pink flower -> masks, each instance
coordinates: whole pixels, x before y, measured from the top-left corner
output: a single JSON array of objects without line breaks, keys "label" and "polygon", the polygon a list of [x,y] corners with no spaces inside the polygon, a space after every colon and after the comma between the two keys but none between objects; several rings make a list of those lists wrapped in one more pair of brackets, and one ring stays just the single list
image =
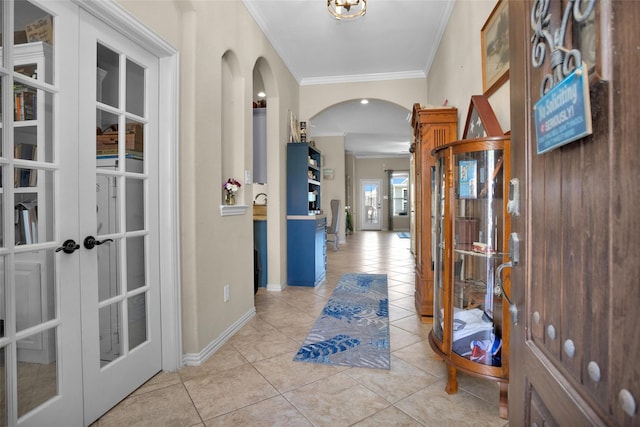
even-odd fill
[{"label": "pink flower", "polygon": [[229,195],[238,191],[241,186],[240,182],[233,178],[229,178],[226,182],[223,183],[223,188]]}]

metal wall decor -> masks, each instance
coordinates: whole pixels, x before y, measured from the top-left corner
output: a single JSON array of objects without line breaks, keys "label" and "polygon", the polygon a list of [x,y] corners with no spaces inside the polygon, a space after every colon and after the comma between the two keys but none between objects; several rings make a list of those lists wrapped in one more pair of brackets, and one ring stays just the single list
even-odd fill
[{"label": "metal wall decor", "polygon": [[543,77],[540,93],[541,97],[583,63],[581,50],[565,48],[565,38],[569,22],[572,16],[577,24],[584,22],[589,18],[594,9],[595,0],[569,0],[565,8],[560,29],[551,28],[551,17],[550,8],[551,0],[535,0],[531,9],[531,25],[534,32],[532,39],[532,63],[535,68],[539,68],[544,64],[547,54],[547,44],[550,52],[551,72]]}]

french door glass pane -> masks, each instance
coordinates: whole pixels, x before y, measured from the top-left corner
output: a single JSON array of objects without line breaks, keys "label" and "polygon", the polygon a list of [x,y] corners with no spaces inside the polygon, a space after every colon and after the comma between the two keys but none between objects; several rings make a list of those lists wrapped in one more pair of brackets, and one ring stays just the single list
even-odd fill
[{"label": "french door glass pane", "polygon": [[126,225],[127,231],[134,231],[143,230],[145,225],[144,222],[145,213],[144,206],[144,182],[142,179],[132,178],[127,178],[126,181],[126,218],[127,222]]},{"label": "french door glass pane", "polygon": [[378,203],[378,186],[374,184],[366,184],[365,187],[365,205],[367,210],[366,213],[366,221],[373,224],[378,222],[378,211],[377,207]]},{"label": "french door glass pane", "polygon": [[[115,158],[118,154],[118,116],[109,112],[103,111],[98,108],[96,111],[96,157],[98,167],[102,167],[101,162],[106,158]],[[117,162],[113,162],[113,166],[117,164]]]},{"label": "french door glass pane", "polygon": [[103,367],[119,357],[122,353],[122,318],[121,302],[116,302],[99,309],[100,351],[100,366]]},{"label": "french door glass pane", "polygon": [[119,54],[101,44],[97,44],[97,70],[98,80],[96,98],[98,102],[117,108],[119,107]]},{"label": "french door glass pane", "polygon": [[0,348],[0,424],[4,426],[8,425],[7,418],[7,405],[6,401],[7,391],[7,383],[6,379],[7,377],[6,354],[6,347]]},{"label": "french door glass pane", "polygon": [[14,185],[15,189],[13,205],[15,209],[15,245],[22,245],[40,243],[53,240],[53,172],[35,169],[15,168],[14,173]]},{"label": "french door glass pane", "polygon": [[[4,126],[4,117],[3,113],[2,106],[5,103],[1,102],[0,103],[0,126],[1,124],[3,128]],[[4,157],[3,139],[2,132],[0,132],[0,157]],[[4,80],[0,79],[0,94],[4,93],[3,88],[3,81]],[[2,63],[2,55],[0,55],[0,66]],[[2,187],[2,183],[0,180],[0,188]],[[1,39],[0,41],[0,47],[1,45]],[[1,25],[0,23],[0,27],[1,29]],[[2,76],[0,73],[0,77]],[[1,97],[0,100],[1,101]]]},{"label": "french door glass pane", "polygon": [[127,289],[129,292],[146,285],[145,268],[145,240],[143,236],[127,238]]},{"label": "french door glass pane", "polygon": [[58,383],[56,353],[56,328],[52,328],[30,336],[17,342],[18,351],[17,376],[18,406],[18,417],[22,416],[33,409],[49,400],[57,395]]},{"label": "french door glass pane", "polygon": [[55,318],[55,302],[54,267],[55,267],[53,250],[41,250],[32,252],[20,253],[15,255],[15,275],[16,327],[17,332],[40,324]]},{"label": "french door glass pane", "polygon": [[120,295],[120,278],[118,272],[119,257],[118,242],[109,242],[97,246],[93,249],[97,252],[98,270],[98,289],[99,301],[101,302]]},{"label": "french door glass pane", "polygon": [[129,59],[127,59],[126,66],[127,67],[126,72],[127,78],[126,111],[141,117],[145,116],[144,106],[145,92],[144,69]]},{"label": "french door glass pane", "polygon": [[[0,337],[5,337],[5,330],[7,317],[6,314],[6,288],[5,275],[0,273]],[[5,272],[5,261],[6,257],[2,256],[4,257],[0,257],[0,271]],[[0,386],[2,386],[3,381],[0,381]],[[2,367],[4,370],[4,363]],[[1,405],[4,402],[0,402]],[[4,349],[1,350],[4,352]],[[4,362],[4,359],[1,360]],[[4,376],[1,378],[4,379]]]},{"label": "french door glass pane", "polygon": [[20,160],[53,162],[53,147],[51,142],[52,134],[52,123],[53,117],[52,108],[53,98],[52,94],[24,84],[16,84],[14,91],[14,158]]},{"label": "french door glass pane", "polygon": [[[119,212],[119,202],[120,195],[117,176],[109,175],[96,174],[96,190],[97,204],[96,208],[97,222],[96,234],[100,235],[117,233],[120,229]],[[103,159],[104,164],[110,164],[115,165],[112,167],[104,166],[105,169],[116,168],[117,159],[112,158],[110,159]]]},{"label": "french door glass pane", "polygon": [[[21,75],[44,81],[49,84],[53,84],[53,65],[52,46],[54,46],[54,20],[52,16],[43,10],[31,3],[26,1],[15,1],[14,27],[14,45],[21,47],[16,49],[16,57],[21,52],[40,52],[44,50],[45,54],[39,60],[21,61],[16,61],[14,65],[14,70]],[[44,58],[44,62],[40,60]]]},{"label": "french door glass pane", "polygon": [[142,293],[128,298],[128,313],[129,335],[129,349],[131,350],[147,340],[147,327],[146,304],[146,293]]},{"label": "french door glass pane", "polygon": [[126,126],[126,149],[127,159],[136,160],[134,161],[127,161],[125,170],[128,172],[144,173],[144,167],[143,163],[144,159],[144,124],[133,120],[128,119]]},{"label": "french door glass pane", "polygon": [[[4,190],[2,186],[2,182],[4,182],[4,167],[0,166],[0,182],[0,247],[5,247],[4,230],[4,210],[3,208],[4,204],[4,197],[1,196],[4,195]],[[4,304],[0,309],[3,314],[4,312]],[[4,283],[4,278],[0,276],[0,280]],[[2,138],[0,135],[0,146],[1,148]],[[2,259],[2,263],[4,264],[4,259]],[[1,288],[4,289],[4,286]],[[4,319],[4,316],[1,318]]]}]

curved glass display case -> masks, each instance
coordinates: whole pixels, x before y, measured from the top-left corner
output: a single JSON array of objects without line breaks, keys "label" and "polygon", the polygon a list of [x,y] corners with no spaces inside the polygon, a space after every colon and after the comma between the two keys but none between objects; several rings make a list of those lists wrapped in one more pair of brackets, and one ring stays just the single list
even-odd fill
[{"label": "curved glass display case", "polygon": [[435,256],[433,328],[429,340],[433,349],[448,365],[447,393],[457,393],[456,369],[460,369],[468,373],[500,382],[500,416],[506,419],[507,403],[509,328],[509,308],[502,298],[503,292],[510,292],[507,270],[499,278],[500,265],[508,261],[507,252],[510,218],[506,213],[509,173],[509,136],[500,136],[457,141],[435,151],[436,174],[433,194],[435,209],[434,240],[437,244]]}]

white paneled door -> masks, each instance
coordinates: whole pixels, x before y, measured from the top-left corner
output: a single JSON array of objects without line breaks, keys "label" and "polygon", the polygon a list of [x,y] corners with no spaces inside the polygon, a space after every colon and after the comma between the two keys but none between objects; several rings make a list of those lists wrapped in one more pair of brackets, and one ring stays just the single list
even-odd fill
[{"label": "white paneled door", "polygon": [[159,271],[157,110],[158,106],[158,59],[67,1],[1,1],[0,27],[2,56],[0,63],[1,91],[0,214],[0,425],[67,426],[89,424],[161,369]]},{"label": "white paneled door", "polygon": [[79,223],[82,249],[80,253],[80,281],[82,305],[83,374],[85,422],[91,422],[161,369],[159,268],[157,135],[158,107],[158,59],[88,14],[82,12],[80,22],[80,50],[79,173],[78,192],[82,195],[79,205]]},{"label": "white paneled door", "polygon": [[381,230],[381,216],[382,208],[381,203],[382,185],[381,180],[373,179],[360,179],[360,193],[361,197],[360,204],[360,228],[363,230]]}]

